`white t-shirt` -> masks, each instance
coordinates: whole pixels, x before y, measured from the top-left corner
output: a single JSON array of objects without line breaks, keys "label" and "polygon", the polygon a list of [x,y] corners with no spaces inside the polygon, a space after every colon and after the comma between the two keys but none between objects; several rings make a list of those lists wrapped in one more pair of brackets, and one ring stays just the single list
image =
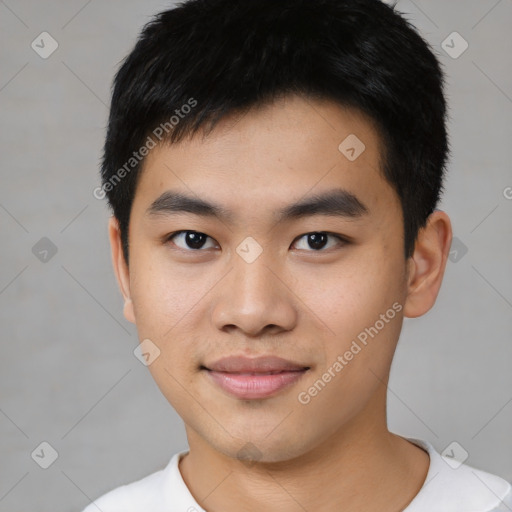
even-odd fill
[{"label": "white t-shirt", "polygon": [[[426,450],[430,457],[430,465],[426,479],[418,494],[403,512],[512,512],[512,485],[499,477],[463,464],[458,466],[453,459],[441,456],[430,443],[415,439],[408,440]],[[182,478],[178,465],[180,458],[188,452],[184,451],[173,456],[165,468],[131,484],[121,486],[109,492],[90,504],[83,512],[205,512],[195,501]]]}]

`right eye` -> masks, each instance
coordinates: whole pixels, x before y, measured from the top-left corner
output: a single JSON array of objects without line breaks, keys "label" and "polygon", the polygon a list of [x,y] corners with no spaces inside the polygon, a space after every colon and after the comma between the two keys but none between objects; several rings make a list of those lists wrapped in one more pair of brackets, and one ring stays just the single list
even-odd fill
[{"label": "right eye", "polygon": [[[170,235],[166,238],[166,242],[170,241],[179,248],[184,250],[188,250],[197,251],[203,248],[205,243],[207,239],[214,240],[206,234],[200,232],[188,230],[183,230],[174,233]],[[205,247],[208,248],[215,248],[215,244],[213,247]]]}]

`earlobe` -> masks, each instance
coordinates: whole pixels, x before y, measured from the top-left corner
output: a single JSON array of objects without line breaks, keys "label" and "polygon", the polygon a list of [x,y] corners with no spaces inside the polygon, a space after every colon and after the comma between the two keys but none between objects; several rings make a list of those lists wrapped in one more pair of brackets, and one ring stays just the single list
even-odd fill
[{"label": "earlobe", "polygon": [[404,310],[404,317],[414,318],[423,315],[433,307],[440,289],[449,253],[452,237],[452,231],[450,219],[446,213],[436,209],[429,217],[426,225],[418,234],[413,255],[408,262],[409,266],[407,293]]},{"label": "earlobe", "polygon": [[123,309],[123,313],[126,319],[130,322],[135,324],[135,317],[133,305],[131,298],[126,298],[125,301]]},{"label": "earlobe", "polygon": [[126,319],[131,323],[135,323],[135,318],[133,304],[130,291],[130,282],[128,265],[126,263],[123,252],[122,247],[121,235],[118,221],[113,215],[109,220],[108,228],[111,250],[111,254],[114,270],[119,287],[124,299],[124,305],[123,312]]}]

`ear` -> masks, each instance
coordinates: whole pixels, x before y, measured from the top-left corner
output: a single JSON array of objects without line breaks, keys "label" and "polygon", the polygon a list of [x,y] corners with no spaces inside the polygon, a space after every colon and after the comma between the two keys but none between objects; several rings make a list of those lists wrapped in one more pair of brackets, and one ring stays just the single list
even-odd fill
[{"label": "ear", "polygon": [[131,323],[135,323],[135,318],[133,305],[130,293],[130,281],[128,265],[126,263],[122,249],[121,234],[118,221],[113,215],[109,221],[108,227],[111,250],[112,261],[117,281],[124,299],[124,308],[123,312],[126,319]]},{"label": "ear", "polygon": [[423,315],[432,308],[439,292],[447,262],[452,239],[452,231],[450,219],[446,213],[436,209],[427,220],[426,226],[419,231],[413,255],[408,259],[408,282],[407,296],[405,301],[404,312],[405,317],[413,318]]}]

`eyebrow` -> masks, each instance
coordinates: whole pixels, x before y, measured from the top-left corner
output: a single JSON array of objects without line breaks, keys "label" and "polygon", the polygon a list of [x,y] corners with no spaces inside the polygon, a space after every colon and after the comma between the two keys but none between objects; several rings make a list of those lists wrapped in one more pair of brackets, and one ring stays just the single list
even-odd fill
[{"label": "eyebrow", "polygon": [[[369,214],[369,208],[352,193],[344,189],[335,189],[324,193],[313,195],[285,207],[275,212],[277,222],[288,221],[314,215],[332,216],[351,219],[355,220]],[[234,216],[233,212],[215,203],[186,195],[180,192],[168,190],[151,203],[145,214],[150,217],[166,216],[183,213],[188,213],[205,217],[215,217],[231,222]]]}]

